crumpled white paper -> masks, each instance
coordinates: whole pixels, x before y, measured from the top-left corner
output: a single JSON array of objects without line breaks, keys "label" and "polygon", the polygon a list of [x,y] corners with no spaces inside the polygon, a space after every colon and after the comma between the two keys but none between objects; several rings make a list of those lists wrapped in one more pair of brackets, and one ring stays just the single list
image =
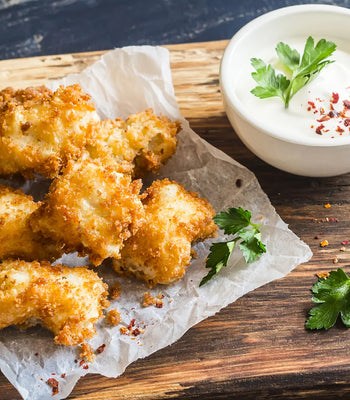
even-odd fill
[{"label": "crumpled white paper", "polygon": [[[46,383],[47,379],[54,377],[59,383],[59,392],[54,398],[58,400],[67,397],[80,377],[88,373],[97,373],[110,377],[118,377],[130,363],[172,343],[181,337],[191,326],[208,317],[246,293],[270,281],[283,277],[299,264],[310,259],[312,254],[308,246],[292,233],[276,213],[254,175],[244,167],[197,136],[181,116],[175,99],[171,76],[168,51],[160,47],[141,46],[118,49],[105,54],[99,61],[79,74],[71,75],[50,85],[54,89],[60,84],[80,83],[83,89],[91,95],[102,118],[126,117],[130,114],[152,107],[155,112],[181,121],[183,130],[180,134],[177,152],[156,178],[168,177],[184,184],[186,189],[195,191],[208,199],[218,212],[232,206],[240,206],[251,211],[255,221],[263,222],[262,237],[268,251],[255,263],[247,265],[238,250],[234,252],[227,268],[223,268],[218,276],[199,289],[199,282],[206,273],[205,262],[212,239],[194,246],[199,256],[192,263],[183,279],[169,287],[156,287],[150,292],[155,296],[160,292],[164,295],[163,308],[142,307],[143,294],[149,290],[144,283],[129,279],[118,278],[107,265],[99,269],[100,274],[108,284],[120,280],[122,291],[120,300],[114,301],[111,308],[117,308],[122,314],[125,327],[135,318],[135,327],[144,328],[145,332],[135,338],[120,334],[120,325],[115,327],[108,326],[103,320],[97,325],[98,334],[90,343],[94,349],[105,343],[105,349],[86,370],[77,361],[80,349],[54,345],[52,334],[39,326],[23,331],[10,327],[0,331],[0,367],[3,373],[17,389],[24,399],[37,400],[52,399],[52,389]],[[41,199],[49,183],[38,180],[29,182],[17,182],[17,186]],[[60,261],[68,265],[79,265],[86,263],[86,259],[79,259],[74,255],[65,255]],[[243,182],[240,188],[235,184],[238,178]],[[224,236],[220,234],[214,241],[219,241]]]}]

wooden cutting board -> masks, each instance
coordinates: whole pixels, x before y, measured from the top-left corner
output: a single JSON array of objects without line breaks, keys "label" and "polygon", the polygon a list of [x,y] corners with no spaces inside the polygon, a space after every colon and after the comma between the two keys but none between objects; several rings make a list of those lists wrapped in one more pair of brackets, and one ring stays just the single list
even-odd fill
[{"label": "wooden cutting board", "polygon": [[[316,280],[315,273],[341,267],[350,272],[349,245],[341,252],[341,242],[350,238],[350,175],[323,179],[297,177],[277,170],[261,161],[246,149],[232,129],[224,113],[219,87],[219,64],[227,41],[213,42],[166,46],[170,51],[172,72],[176,95],[182,112],[196,132],[212,144],[221,149],[254,172],[280,215],[295,233],[311,246],[314,256],[310,262],[299,267],[286,277],[257,289],[191,329],[175,344],[131,365],[121,377],[112,379],[96,375],[89,375],[81,379],[69,398],[82,400],[151,399],[179,398],[184,399],[229,399],[325,398],[350,395],[350,331],[338,325],[326,332],[308,332],[303,328],[308,311],[312,307],[310,288]],[[0,61],[0,86],[25,87],[31,85],[45,84],[48,80],[60,78],[66,74],[80,71],[97,60],[104,52],[96,52]],[[16,391],[0,373],[0,400],[21,399]],[[316,235],[328,240],[329,246],[322,249]],[[333,260],[337,255],[339,262],[333,265]],[[323,207],[330,202],[331,208]],[[331,221],[336,217],[339,222]]]}]

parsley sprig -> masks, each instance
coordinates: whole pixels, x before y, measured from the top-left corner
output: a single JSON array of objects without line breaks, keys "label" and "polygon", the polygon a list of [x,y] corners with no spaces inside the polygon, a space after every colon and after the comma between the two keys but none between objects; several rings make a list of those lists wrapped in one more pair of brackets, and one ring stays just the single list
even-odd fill
[{"label": "parsley sprig", "polygon": [[207,275],[201,280],[200,285],[201,286],[207,282],[221,270],[224,266],[226,267],[229,259],[237,242],[240,241],[239,246],[247,263],[253,262],[263,254],[267,250],[261,240],[261,234],[259,230],[260,224],[255,224],[251,222],[251,212],[240,207],[238,208],[229,208],[227,212],[221,212],[214,217],[215,222],[219,228],[223,229],[225,234],[234,235],[233,239],[223,242],[213,243],[210,248],[210,252],[206,262],[206,268],[210,269]]},{"label": "parsley sprig", "polygon": [[313,294],[312,301],[319,304],[311,309],[309,313],[310,315],[305,324],[307,329],[330,329],[336,322],[339,314],[344,325],[348,328],[350,327],[350,278],[340,267],[335,271],[331,271],[327,278],[319,278],[319,281],[314,284],[311,289]]},{"label": "parsley sprig", "polygon": [[269,64],[267,66],[263,60],[255,58],[251,58],[251,65],[257,70],[251,74],[253,79],[259,84],[250,92],[261,99],[279,96],[283,101],[287,109],[291,98],[303,87],[310,83],[320,72],[326,65],[335,61],[326,59],[335,51],[336,46],[333,42],[323,39],[319,40],[315,47],[314,40],[311,36],[307,38],[302,58],[296,49],[291,49],[289,45],[282,42],[278,43],[276,48],[276,52],[280,61],[286,68],[290,79],[286,76],[282,74],[276,74],[275,69]]}]

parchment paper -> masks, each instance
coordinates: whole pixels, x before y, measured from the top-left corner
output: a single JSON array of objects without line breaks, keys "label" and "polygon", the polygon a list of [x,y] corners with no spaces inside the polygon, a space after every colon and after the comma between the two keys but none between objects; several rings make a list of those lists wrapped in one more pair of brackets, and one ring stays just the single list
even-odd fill
[{"label": "parchment paper", "polygon": [[[0,369],[25,399],[35,400],[52,399],[52,389],[45,382],[53,377],[59,381],[59,392],[53,399],[62,399],[69,395],[79,378],[88,373],[97,373],[110,377],[118,377],[130,363],[172,343],[181,337],[191,326],[208,317],[246,293],[270,281],[283,277],[299,264],[310,259],[312,254],[308,246],[292,233],[277,214],[259,185],[253,173],[198,137],[181,116],[174,95],[169,64],[169,55],[166,48],[143,46],[117,49],[106,54],[100,60],[80,74],[71,75],[50,85],[54,89],[61,83],[66,85],[79,82],[84,90],[92,96],[101,118],[125,118],[130,114],[152,107],[155,112],[181,121],[183,129],[178,138],[179,142],[177,152],[156,178],[168,177],[185,185],[186,189],[196,191],[210,201],[217,211],[224,210],[231,206],[239,206],[251,210],[255,221],[263,222],[262,237],[268,251],[259,261],[246,265],[239,251],[235,251],[227,268],[223,268],[219,275],[199,289],[199,282],[206,273],[205,262],[212,240],[194,246],[199,256],[192,263],[183,279],[169,287],[158,286],[150,292],[155,296],[160,292],[164,295],[163,308],[142,307],[143,294],[149,289],[142,282],[117,278],[107,265],[100,269],[100,274],[107,283],[120,281],[122,292],[120,299],[113,302],[111,308],[117,308],[122,314],[124,327],[134,318],[136,327],[145,328],[145,332],[135,338],[120,334],[120,326],[112,327],[101,321],[98,325],[98,334],[90,343],[94,349],[103,344],[107,347],[86,370],[76,362],[80,349],[53,345],[53,334],[38,326],[22,332],[11,326],[0,332]],[[36,177],[36,181],[11,183],[40,198],[45,194],[49,182]],[[73,254],[63,256],[61,261],[69,265],[87,264],[87,259],[79,259]],[[242,186],[238,189],[235,183],[237,179],[242,179]],[[223,240],[222,234],[215,241]]]}]

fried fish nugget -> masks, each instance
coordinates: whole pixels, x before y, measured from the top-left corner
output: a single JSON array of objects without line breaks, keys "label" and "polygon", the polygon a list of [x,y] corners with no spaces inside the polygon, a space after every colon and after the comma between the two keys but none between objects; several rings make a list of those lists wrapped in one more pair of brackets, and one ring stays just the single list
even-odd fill
[{"label": "fried fish nugget", "polygon": [[109,257],[120,257],[120,250],[125,240],[135,233],[143,221],[144,212],[139,193],[142,185],[141,181],[132,181],[130,176],[118,172],[118,165],[111,161],[106,164],[107,160],[93,159],[83,157],[75,162],[69,162],[62,174],[53,181],[48,194],[42,205],[31,217],[30,224],[35,232],[40,232],[45,236],[63,244],[66,251],[77,251],[82,255],[89,255],[89,259],[94,265],[98,265],[105,259]]},{"label": "fried fish nugget", "polygon": [[13,324],[25,329],[38,323],[53,332],[55,336],[54,340],[56,344],[71,345],[76,345],[94,336],[96,332],[94,325],[102,315],[102,310],[110,305],[107,300],[107,285],[92,271],[83,267],[70,268],[60,265],[52,266],[47,262],[27,262],[20,260],[8,260],[0,264],[0,330]]},{"label": "fried fish nugget", "polygon": [[136,176],[142,176],[145,171],[157,172],[175,152],[177,144],[176,134],[180,131],[180,123],[174,122],[163,116],[158,117],[154,114],[153,110],[149,109],[129,116],[126,121],[120,119],[112,120],[105,120],[91,126],[87,147],[91,155],[95,157],[106,154],[112,154],[120,164],[127,162],[131,164]]},{"label": "fried fish nugget", "polygon": [[62,248],[55,242],[44,238],[38,234],[34,234],[28,222],[32,213],[37,210],[40,204],[33,201],[32,197],[24,194],[21,190],[15,190],[11,188],[0,185],[0,259],[9,258],[9,257],[20,258],[30,261],[37,260],[53,260],[59,258],[63,253]]},{"label": "fried fish nugget", "polygon": [[0,175],[19,173],[29,177],[33,172],[38,172],[49,178],[56,177],[62,166],[66,164],[69,159],[76,159],[82,152],[86,143],[88,126],[92,123],[96,123],[99,119],[89,95],[83,93],[79,85],[73,85],[65,87],[61,86],[54,92],[44,87],[30,87],[23,90],[5,89],[0,92]]},{"label": "fried fish nugget", "polygon": [[168,284],[181,278],[184,274],[191,259],[191,243],[215,236],[217,228],[213,220],[215,213],[212,207],[206,199],[198,197],[196,193],[186,191],[183,186],[175,182],[165,179],[161,181],[155,181],[146,192],[143,201],[145,212],[145,223],[134,236],[127,240],[121,252],[121,259],[113,260],[113,267],[117,273],[138,278],[147,282],[150,287],[159,284]]}]

